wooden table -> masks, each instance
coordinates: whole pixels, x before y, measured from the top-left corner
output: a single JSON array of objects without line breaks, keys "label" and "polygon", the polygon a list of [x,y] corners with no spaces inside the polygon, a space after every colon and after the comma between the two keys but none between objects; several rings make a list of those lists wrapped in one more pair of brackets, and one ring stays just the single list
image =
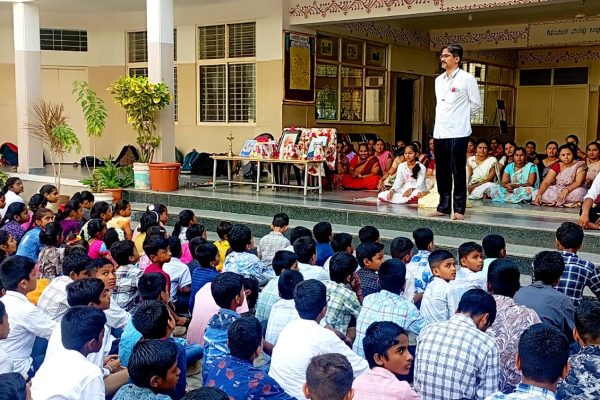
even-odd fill
[{"label": "wooden table", "polygon": [[[308,190],[317,190],[320,196],[322,193],[322,184],[323,164],[326,160],[299,159],[295,160],[287,160],[267,158],[255,158],[236,156],[214,155],[210,157],[213,159],[213,189],[215,189],[217,183],[227,183],[230,188],[233,184],[244,185],[252,185],[256,187],[256,191],[259,192],[261,186],[271,187],[274,191],[276,187],[297,188],[304,190],[304,196],[307,195]],[[279,164],[300,166],[304,166],[304,180],[303,185],[281,184],[276,183],[274,169],[275,164]],[[231,166],[233,161],[257,162],[257,178],[256,182],[236,181],[232,180],[232,170]],[[264,183],[260,183],[261,163],[266,163],[270,164],[271,182]],[[309,186],[308,183],[309,174],[307,172],[309,164],[317,164],[317,186]],[[217,180],[216,174],[218,161],[227,161],[227,179]]]}]

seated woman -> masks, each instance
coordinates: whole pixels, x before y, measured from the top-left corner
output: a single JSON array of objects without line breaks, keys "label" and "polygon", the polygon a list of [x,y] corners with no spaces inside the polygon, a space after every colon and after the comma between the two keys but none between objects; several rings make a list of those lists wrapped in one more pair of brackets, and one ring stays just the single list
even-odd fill
[{"label": "seated woman", "polygon": [[592,142],[587,145],[586,150],[587,155],[586,162],[587,166],[586,183],[586,188],[590,188],[595,178],[600,171],[600,145],[596,142]]},{"label": "seated woman", "polygon": [[475,138],[471,137],[469,137],[467,147],[467,159],[470,157],[474,156],[476,154],[476,150],[477,142]]},{"label": "seated woman", "polygon": [[335,169],[332,173],[330,177],[331,181],[331,189],[340,189],[342,180],[344,176],[348,171],[349,161],[344,152],[346,145],[347,144],[338,142],[336,149],[336,158]]},{"label": "seated woman", "polygon": [[369,157],[367,143],[360,143],[358,150],[358,156],[353,158],[349,165],[349,173],[344,175],[342,179],[342,187],[347,189],[364,190],[376,190],[381,174],[381,170],[378,158],[373,155]]},{"label": "seated woman", "polygon": [[378,197],[378,201],[387,202],[398,204],[403,204],[416,201],[420,196],[426,194],[427,190],[425,181],[426,175],[426,167],[418,161],[418,148],[415,144],[410,144],[405,147],[404,157],[406,161],[399,166],[397,172],[394,184],[390,190],[379,193]]},{"label": "seated woman", "polygon": [[483,198],[485,193],[499,178],[498,162],[495,157],[489,155],[488,150],[488,142],[484,138],[477,141],[476,154],[467,159],[468,193],[468,199],[479,199]]},{"label": "seated woman", "polygon": [[532,163],[526,161],[526,150],[522,147],[517,147],[514,153],[514,162],[509,164],[505,169],[502,178],[501,184],[497,184],[491,187],[488,192],[493,202],[504,203],[519,203],[531,201],[533,193],[539,186],[538,168]]},{"label": "seated woman", "polygon": [[570,145],[566,144],[559,147],[559,155],[560,161],[552,166],[541,185],[536,197],[533,203],[537,205],[544,205],[562,207],[579,207],[587,191],[585,187],[586,167],[585,161],[581,160],[575,161],[575,154]]},{"label": "seated woman", "polygon": [[380,166],[382,173],[388,172],[392,165],[393,157],[392,153],[386,149],[386,145],[385,141],[381,139],[377,139],[374,146],[375,152],[375,156],[379,159]]},{"label": "seated woman", "polygon": [[427,166],[430,160],[434,159],[433,153],[435,147],[433,138],[430,138],[428,142],[428,151],[424,152],[420,155],[419,160],[422,164]]},{"label": "seated woman", "polygon": [[575,159],[585,159],[586,157],[586,153],[582,151],[579,147],[579,139],[576,135],[572,134],[571,134],[566,137],[565,143],[566,141],[566,144],[571,144],[576,147],[575,148],[576,152],[575,157]]},{"label": "seated woman", "polygon": [[504,156],[499,159],[500,168],[501,172],[502,172],[504,168],[511,163],[514,162],[514,153],[517,146],[516,146],[515,142],[511,141],[507,141],[503,146],[504,150]]},{"label": "seated woman", "polygon": [[541,180],[543,180],[552,166],[559,161],[558,156],[558,143],[555,141],[551,141],[546,144],[546,154],[542,156],[542,155],[539,156],[540,162],[537,164],[540,177]]}]

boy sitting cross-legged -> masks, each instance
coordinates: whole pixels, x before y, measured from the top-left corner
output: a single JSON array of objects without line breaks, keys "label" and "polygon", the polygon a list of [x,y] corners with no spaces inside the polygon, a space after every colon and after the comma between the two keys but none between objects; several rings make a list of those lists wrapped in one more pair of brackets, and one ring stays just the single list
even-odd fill
[{"label": "boy sitting cross-legged", "polygon": [[271,226],[271,232],[260,239],[258,248],[257,249],[257,254],[266,267],[271,267],[273,259],[277,251],[283,250],[290,245],[290,241],[283,235],[288,231],[289,222],[289,218],[287,214],[283,213],[279,213],[274,215]]},{"label": "boy sitting cross-legged", "polygon": [[384,260],[384,245],[377,242],[366,242],[359,245],[356,250],[356,256],[359,266],[361,267],[357,274],[359,278],[363,296],[367,296],[373,293],[379,292],[380,288],[377,276],[377,272]]},{"label": "boy sitting cross-legged", "polygon": [[306,370],[306,382],[303,386],[303,394],[306,399],[319,400],[351,400],[353,396],[352,381],[353,383],[353,371],[352,366],[348,360],[344,355],[337,353],[330,353],[318,355],[312,358]]},{"label": "boy sitting cross-legged", "polygon": [[451,253],[445,250],[435,250],[430,255],[428,259],[434,278],[432,282],[428,284],[423,296],[420,309],[421,313],[428,323],[439,322],[448,320],[453,315],[455,311],[452,298],[452,292],[450,282],[454,280],[456,276],[455,258]]},{"label": "boy sitting cross-legged", "polygon": [[143,274],[143,270],[139,268],[138,263],[140,256],[133,241],[129,240],[123,240],[113,244],[110,248],[111,255],[113,259],[119,266],[116,271],[116,283],[112,295],[112,299],[122,308],[127,311],[131,310],[139,300],[139,296],[137,284],[139,279]]},{"label": "boy sitting cross-legged", "polygon": [[458,251],[460,267],[457,271],[455,280],[451,281],[452,295],[452,308],[455,310],[463,294],[468,290],[474,288],[479,288],[483,290],[487,290],[487,271],[483,271],[483,260],[482,255],[483,249],[478,243],[472,242],[466,242],[459,246]]},{"label": "boy sitting cross-legged", "polygon": [[253,276],[257,278],[261,287],[265,285],[274,275],[273,270],[267,267],[256,255],[249,252],[253,246],[252,234],[250,229],[246,225],[236,224],[231,230],[229,237],[229,242],[232,251],[225,259],[223,268],[223,272],[231,272],[240,274],[246,276]]}]

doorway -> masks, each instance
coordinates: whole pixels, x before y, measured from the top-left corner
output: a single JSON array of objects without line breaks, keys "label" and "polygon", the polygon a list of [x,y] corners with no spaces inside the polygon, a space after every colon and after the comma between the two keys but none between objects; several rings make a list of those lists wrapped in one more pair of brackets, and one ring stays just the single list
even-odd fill
[{"label": "doorway", "polygon": [[396,80],[396,108],[395,131],[395,142],[402,140],[406,143],[410,143],[413,139],[414,97],[414,85],[416,81],[413,79],[402,77],[398,77]]}]

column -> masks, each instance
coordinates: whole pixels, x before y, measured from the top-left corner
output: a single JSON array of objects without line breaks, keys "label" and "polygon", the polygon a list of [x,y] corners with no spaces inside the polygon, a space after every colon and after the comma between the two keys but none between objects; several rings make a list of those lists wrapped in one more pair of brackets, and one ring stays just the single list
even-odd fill
[{"label": "column", "polygon": [[13,8],[15,64],[16,107],[17,115],[17,144],[19,148],[19,159],[18,172],[29,173],[31,168],[43,168],[43,147],[41,141],[30,134],[28,126],[36,122],[32,106],[42,98],[39,14],[39,9],[36,4],[28,3],[14,3]]},{"label": "column", "polygon": [[[174,96],[174,67],[173,0],[146,0],[147,16],[148,62],[149,81],[155,83],[164,82]],[[161,111],[157,125],[157,133],[163,138],[155,156],[155,161],[164,162],[173,162],[175,158],[175,130],[173,101],[172,103]]]}]

